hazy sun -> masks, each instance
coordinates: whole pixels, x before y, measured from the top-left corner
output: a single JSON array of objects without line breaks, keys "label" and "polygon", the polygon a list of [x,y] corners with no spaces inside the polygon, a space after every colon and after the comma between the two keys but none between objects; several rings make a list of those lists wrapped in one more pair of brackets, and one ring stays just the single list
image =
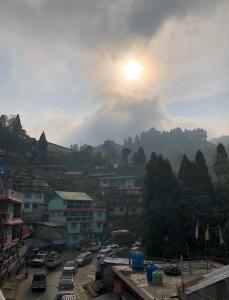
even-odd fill
[{"label": "hazy sun", "polygon": [[139,62],[132,60],[130,61],[129,61],[124,65],[123,65],[122,69],[125,76],[128,80],[137,80],[141,79],[142,74],[143,70],[143,66]]}]

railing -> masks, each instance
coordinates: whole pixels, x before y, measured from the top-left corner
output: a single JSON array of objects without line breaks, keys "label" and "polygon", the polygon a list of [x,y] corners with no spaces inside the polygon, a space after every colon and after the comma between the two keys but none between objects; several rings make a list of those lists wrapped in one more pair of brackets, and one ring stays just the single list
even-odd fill
[{"label": "railing", "polygon": [[21,199],[19,193],[16,192],[10,189],[2,189],[4,190],[0,190],[0,200],[2,199],[9,198],[16,201],[21,201]]},{"label": "railing", "polygon": [[89,228],[85,228],[87,229],[80,229],[80,233],[88,233],[93,232],[93,229]]}]

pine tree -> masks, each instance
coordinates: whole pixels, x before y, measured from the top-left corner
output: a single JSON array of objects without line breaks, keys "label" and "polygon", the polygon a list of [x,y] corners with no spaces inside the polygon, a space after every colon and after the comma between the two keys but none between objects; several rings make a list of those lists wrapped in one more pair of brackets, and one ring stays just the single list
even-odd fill
[{"label": "pine tree", "polygon": [[206,166],[206,162],[203,154],[201,151],[197,151],[195,158],[196,175],[196,181],[198,186],[200,190],[204,191],[207,193],[211,193],[212,191],[212,185],[211,178],[208,173],[208,167]]},{"label": "pine tree", "polygon": [[218,143],[217,150],[217,154],[216,159],[220,160],[221,159],[223,160],[227,158],[228,156],[224,146],[221,142],[219,145]]},{"label": "pine tree", "polygon": [[39,155],[41,163],[46,164],[48,161],[48,145],[44,131],[43,131],[38,142],[38,147]]},{"label": "pine tree", "polygon": [[214,166],[214,170],[217,176],[217,187],[221,189],[228,190],[229,184],[229,161],[227,153],[223,144],[219,144],[217,147],[217,151],[216,158]]},{"label": "pine tree", "polygon": [[18,137],[22,137],[23,135],[23,131],[21,123],[19,114],[18,113],[13,121],[11,131]]},{"label": "pine tree", "polygon": [[134,144],[134,148],[137,149],[141,146],[141,143],[138,135],[135,136]]},{"label": "pine tree", "polygon": [[178,174],[178,178],[183,182],[187,182],[187,174],[189,171],[189,166],[190,162],[186,155],[184,154],[181,162],[180,167]]},{"label": "pine tree", "polygon": [[145,165],[146,163],[146,156],[143,148],[141,147],[140,147],[137,152],[137,158],[139,165]]},{"label": "pine tree", "polygon": [[178,175],[178,177],[180,180],[184,185],[185,186],[191,188],[195,187],[197,185],[196,178],[197,174],[197,170],[195,164],[189,160],[185,154],[184,154],[182,159]]},{"label": "pine tree", "polygon": [[157,198],[163,197],[172,194],[176,190],[177,186],[177,182],[172,170],[171,166],[168,160],[163,158],[162,155],[157,156],[155,153],[152,153],[149,161],[146,166],[147,173],[144,181],[145,191],[145,195],[144,195],[146,206],[149,206],[152,201],[152,199]]},{"label": "pine tree", "polygon": [[128,156],[130,155],[131,151],[129,148],[123,147],[121,155],[121,160],[120,165],[123,167],[128,167]]},{"label": "pine tree", "polygon": [[138,164],[138,160],[136,151],[134,151],[131,159],[132,159],[133,164],[136,165]]}]

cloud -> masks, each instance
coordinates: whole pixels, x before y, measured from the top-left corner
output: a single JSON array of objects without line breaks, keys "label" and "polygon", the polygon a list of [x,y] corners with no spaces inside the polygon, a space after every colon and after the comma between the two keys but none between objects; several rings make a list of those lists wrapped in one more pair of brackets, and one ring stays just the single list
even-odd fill
[{"label": "cloud", "polygon": [[[126,135],[132,135],[153,126],[164,129],[181,124],[191,127],[197,121],[180,116],[172,117],[167,114],[166,107],[170,102],[191,101],[199,97],[216,94],[228,88],[228,75],[229,54],[227,44],[227,37],[229,33],[229,7],[226,0],[170,0],[119,0],[115,1],[103,0],[18,0],[12,1],[0,0],[0,82],[0,98],[2,112],[11,113],[21,112],[27,131],[37,136],[44,128],[51,140],[66,144],[82,141],[95,143],[111,137],[120,141]],[[120,67],[130,56],[144,62],[147,77],[143,84],[127,85],[121,77]],[[1,64],[1,49],[4,49],[4,57],[7,57],[7,63]]]},{"label": "cloud", "polygon": [[182,120],[177,118],[170,118],[167,116],[163,107],[160,103],[159,99],[141,98],[131,96],[128,98],[121,95],[113,95],[108,98],[110,99],[114,96],[115,101],[108,102],[99,110],[90,117],[83,120],[78,125],[72,127],[70,134],[65,136],[64,140],[65,144],[70,144],[71,140],[77,143],[89,143],[95,145],[102,142],[107,139],[113,139],[118,142],[122,143],[125,137],[131,136],[144,130],[153,127],[160,129],[167,129],[178,125],[182,127],[191,128],[189,127],[195,128],[194,123],[184,118]]}]

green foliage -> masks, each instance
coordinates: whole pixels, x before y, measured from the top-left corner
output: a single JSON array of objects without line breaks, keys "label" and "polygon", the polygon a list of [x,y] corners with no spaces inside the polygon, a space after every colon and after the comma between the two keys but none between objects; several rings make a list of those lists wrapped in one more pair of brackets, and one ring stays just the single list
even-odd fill
[{"label": "green foliage", "polygon": [[178,177],[185,186],[190,187],[194,187],[196,184],[196,168],[194,163],[189,160],[185,154],[184,154],[181,162],[180,169],[178,175]]},{"label": "green foliage", "polygon": [[206,166],[206,162],[202,152],[201,151],[197,151],[195,158],[196,174],[196,183],[200,190],[207,193],[211,193],[212,191],[212,185],[211,178],[208,173],[208,167]]},{"label": "green foliage", "polygon": [[12,132],[18,137],[23,137],[24,133],[24,131],[23,131],[21,123],[19,114],[17,114],[12,124]]},{"label": "green foliage", "polygon": [[121,167],[128,167],[129,163],[128,160],[128,156],[129,156],[131,152],[132,151],[128,148],[123,147],[121,155],[121,161],[120,163]]},{"label": "green foliage", "polygon": [[38,145],[39,157],[42,164],[46,164],[48,161],[48,145],[44,131],[43,131],[38,142]]},{"label": "green foliage", "polygon": [[137,153],[136,151],[133,153],[132,160],[135,165],[140,166],[144,166],[146,163],[146,158],[145,153],[142,147],[139,147]]},{"label": "green foliage", "polygon": [[8,128],[6,128],[0,127],[0,148],[2,149],[6,149],[11,152],[22,154],[24,154],[31,151],[32,145],[32,139],[27,136],[24,138],[23,139],[19,137],[14,133],[10,132]]},{"label": "green foliage", "polygon": [[177,187],[177,181],[172,171],[171,165],[167,159],[164,159],[162,155],[157,156],[155,153],[152,153],[151,157],[146,167],[147,172],[144,183],[145,185],[145,203],[147,208],[153,203],[153,199],[164,196],[173,194]]},{"label": "green foliage", "polygon": [[84,147],[78,151],[74,151],[70,153],[64,154],[59,155],[61,156],[55,157],[53,159],[53,163],[62,165],[71,170],[84,171],[88,172],[95,169],[96,166],[104,166],[106,163],[106,161],[102,155],[101,152],[95,152],[91,146],[86,146],[88,147]]},{"label": "green foliage", "polygon": [[[193,255],[200,251],[203,255],[204,251],[203,243],[206,226],[209,225],[211,229],[212,240],[210,244],[212,248],[218,248],[218,240],[216,230],[217,226],[222,224],[225,218],[225,214],[215,201],[211,181],[202,152],[198,151],[196,155],[195,162],[191,162],[184,154],[181,164],[178,176],[180,180],[178,184],[172,172],[169,162],[160,155],[158,156],[153,152],[146,168],[144,196],[145,198],[145,235],[144,239],[146,253],[152,256],[167,257],[177,256],[182,253],[187,255],[187,247]],[[195,238],[195,228],[198,221],[199,225],[199,236],[201,241],[199,250],[197,250],[197,244]]]},{"label": "green foliage", "polygon": [[186,155],[183,156],[180,167],[178,175],[178,177],[185,187],[192,188],[198,191],[200,191],[208,194],[212,192],[213,187],[212,186],[211,178],[208,173],[208,168],[206,165],[205,159],[202,152],[201,151],[197,151],[195,158],[195,162],[191,162],[187,157]]},{"label": "green foliage", "polygon": [[217,177],[216,184],[217,188],[223,190],[229,190],[229,161],[227,153],[222,143],[217,146],[217,151],[216,158],[214,166],[215,173]]},{"label": "green foliage", "polygon": [[207,141],[207,135],[206,131],[202,129],[186,130],[181,130],[180,128],[176,128],[169,131],[160,131],[153,128],[147,131],[135,136],[134,140],[129,138],[124,140],[124,147],[126,147],[133,151],[137,151],[138,147],[142,147],[144,150],[148,160],[152,152],[159,154],[161,153],[164,157],[168,158],[175,172],[177,172],[179,168],[180,160],[184,152],[189,158],[194,158],[196,152],[200,149],[204,153],[209,166],[212,164],[212,156],[215,150],[215,145]]}]

